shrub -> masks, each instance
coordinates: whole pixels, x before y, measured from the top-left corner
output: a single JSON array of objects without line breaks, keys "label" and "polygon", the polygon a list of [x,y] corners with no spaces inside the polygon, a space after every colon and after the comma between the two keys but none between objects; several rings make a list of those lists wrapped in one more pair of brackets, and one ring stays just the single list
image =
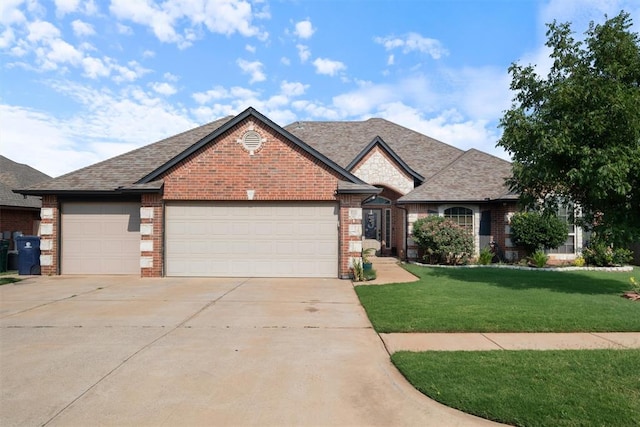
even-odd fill
[{"label": "shrub", "polygon": [[473,249],[474,245],[472,236],[462,227],[451,220],[434,215],[420,219],[414,223],[413,230],[413,238],[416,243],[424,252],[424,259],[427,263],[434,264],[442,264],[455,265],[467,262],[470,257],[473,256]]},{"label": "shrub", "polygon": [[583,267],[586,263],[586,262],[583,256],[579,256],[574,260],[573,265],[577,267]]},{"label": "shrub", "polygon": [[532,254],[536,251],[542,249],[555,249],[566,241],[568,232],[566,223],[555,215],[543,214],[536,212],[521,212],[513,215],[510,225],[511,227],[511,239],[515,244],[524,248],[528,254]]},{"label": "shrub", "polygon": [[614,248],[601,240],[595,239],[583,250],[583,256],[587,264],[595,266],[614,266],[628,264],[632,258],[632,253],[630,250],[622,248]]},{"label": "shrub", "polygon": [[353,276],[353,281],[357,282],[366,280],[365,279],[364,272],[362,262],[358,259],[354,259],[352,268]]},{"label": "shrub", "polygon": [[486,247],[480,251],[480,252],[477,263],[480,265],[488,265],[492,262],[494,255],[490,248]]},{"label": "shrub", "polygon": [[545,267],[546,264],[549,258],[547,254],[543,251],[541,250],[537,250],[532,254],[531,259],[531,260],[536,267],[541,268]]}]

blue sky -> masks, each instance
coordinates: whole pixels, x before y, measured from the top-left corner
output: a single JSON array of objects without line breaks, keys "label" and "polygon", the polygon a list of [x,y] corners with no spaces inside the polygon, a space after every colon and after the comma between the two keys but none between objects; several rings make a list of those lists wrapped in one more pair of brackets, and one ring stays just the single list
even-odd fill
[{"label": "blue sky", "polygon": [[497,123],[510,102],[508,66],[514,61],[536,64],[543,73],[549,65],[544,23],[570,21],[580,37],[590,21],[603,22],[605,13],[612,17],[624,9],[631,14],[636,33],[640,23],[640,3],[636,0],[441,0],[333,0],[104,0],[3,0],[0,4],[0,154],[57,176],[253,106],[282,126],[297,120],[361,120],[380,116],[463,149],[476,148],[504,158],[508,156],[494,146],[501,135]]}]

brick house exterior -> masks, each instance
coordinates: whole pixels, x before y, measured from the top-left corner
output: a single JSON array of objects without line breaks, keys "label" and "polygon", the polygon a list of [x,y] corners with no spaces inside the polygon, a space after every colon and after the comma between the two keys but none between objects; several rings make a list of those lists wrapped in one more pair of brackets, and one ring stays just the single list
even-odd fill
[{"label": "brick house exterior", "polygon": [[476,150],[463,151],[380,118],[359,122],[296,122],[282,128],[251,107],[235,117],[227,117],[39,185],[21,190],[25,194],[42,196],[42,274],[106,273],[139,274],[145,278],[172,275],[249,276],[253,275],[335,277],[348,278],[353,260],[361,257],[363,247],[375,247],[378,253],[416,261],[420,255],[411,238],[412,224],[419,218],[428,214],[448,215],[452,207],[467,214],[477,250],[495,240],[507,258],[516,259],[521,255],[517,249],[509,247],[509,215],[516,211],[516,198],[503,184],[510,171],[510,163]]},{"label": "brick house exterior", "polygon": [[27,165],[17,163],[3,156],[0,156],[0,237],[11,240],[10,250],[14,250],[13,236],[17,231],[25,235],[37,235],[40,223],[41,198],[37,196],[24,196],[13,192],[14,189],[23,188],[51,179],[51,177]]}]

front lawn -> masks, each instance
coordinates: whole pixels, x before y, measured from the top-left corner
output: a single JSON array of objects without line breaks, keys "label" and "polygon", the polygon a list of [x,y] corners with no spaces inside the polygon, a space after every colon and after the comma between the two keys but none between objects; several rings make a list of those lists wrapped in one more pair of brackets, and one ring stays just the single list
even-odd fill
[{"label": "front lawn", "polygon": [[488,419],[519,426],[640,426],[640,350],[563,350],[556,351],[433,352],[416,353],[400,352],[393,354],[392,360],[411,384],[426,395],[448,406]]},{"label": "front lawn", "polygon": [[486,268],[456,269],[423,267],[415,265],[407,265],[406,269],[421,278],[418,282],[377,286],[357,286],[356,291],[375,329],[380,332],[551,332],[640,331],[640,302],[634,302],[621,297],[622,292],[630,290],[629,277],[634,276],[640,280],[637,268],[631,273],[583,271],[563,272],[533,271]]}]

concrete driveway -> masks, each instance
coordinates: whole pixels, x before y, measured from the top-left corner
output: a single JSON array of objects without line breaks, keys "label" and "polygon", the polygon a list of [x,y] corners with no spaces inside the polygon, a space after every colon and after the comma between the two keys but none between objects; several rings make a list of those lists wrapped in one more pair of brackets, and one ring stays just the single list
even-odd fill
[{"label": "concrete driveway", "polygon": [[350,283],[335,279],[142,279],[131,277],[37,277],[12,285],[0,286],[0,426],[72,425],[150,425],[154,426],[219,425],[435,425],[487,425],[492,424],[437,404],[415,391],[393,367],[380,339],[372,329]]}]

